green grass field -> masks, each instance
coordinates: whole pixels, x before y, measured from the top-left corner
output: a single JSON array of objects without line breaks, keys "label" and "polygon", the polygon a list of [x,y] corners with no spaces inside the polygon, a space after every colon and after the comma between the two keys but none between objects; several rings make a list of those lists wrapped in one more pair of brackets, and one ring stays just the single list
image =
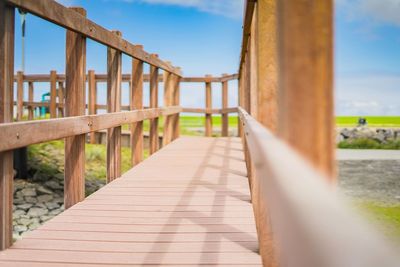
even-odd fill
[{"label": "green grass field", "polygon": [[369,127],[400,127],[400,116],[339,116],[337,117],[336,118],[336,125],[340,127],[352,127],[357,126],[357,124],[359,117],[367,118],[366,119]]}]

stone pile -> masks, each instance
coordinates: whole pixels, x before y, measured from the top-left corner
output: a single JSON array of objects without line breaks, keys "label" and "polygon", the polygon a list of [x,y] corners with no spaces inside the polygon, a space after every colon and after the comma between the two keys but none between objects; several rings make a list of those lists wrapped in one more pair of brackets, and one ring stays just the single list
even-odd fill
[{"label": "stone pile", "polygon": [[349,128],[351,129],[346,128],[339,130],[337,137],[337,142],[345,140],[368,139],[376,140],[381,143],[386,143],[389,141],[400,140],[400,129],[375,129],[364,127],[357,127],[355,128]]}]

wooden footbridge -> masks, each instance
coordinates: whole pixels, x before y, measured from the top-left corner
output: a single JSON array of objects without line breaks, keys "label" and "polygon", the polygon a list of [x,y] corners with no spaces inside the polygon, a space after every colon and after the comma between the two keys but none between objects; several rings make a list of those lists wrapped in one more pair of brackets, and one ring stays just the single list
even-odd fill
[{"label": "wooden footbridge", "polygon": [[[332,0],[293,1],[289,0],[247,0],[245,9],[242,50],[238,75],[223,75],[219,77],[183,77],[180,69],[122,38],[121,33],[109,31],[87,19],[83,8],[67,8],[51,0],[0,0],[0,250],[0,266],[89,266],[180,265],[184,266],[207,265],[330,267],[359,266],[399,266],[400,262],[392,248],[367,224],[352,213],[334,191],[335,180],[333,102],[333,57]],[[65,138],[65,211],[13,244],[12,239],[13,182],[13,150],[33,144]],[[66,28],[66,74],[35,75],[14,74],[14,28],[16,7]],[[107,128],[107,185],[87,198],[84,193],[85,145],[87,135]],[[86,41],[87,37],[107,46],[107,74],[86,73]],[[182,111],[204,113],[206,118],[206,137],[179,137],[179,115]],[[182,82],[200,82],[205,84],[206,108],[190,109],[181,107],[180,86]],[[124,123],[131,126],[132,169],[121,175],[121,127]],[[38,81],[50,82],[50,103],[37,103],[33,101],[34,84]],[[228,84],[229,80],[238,80],[239,107],[228,108]],[[150,157],[143,161],[143,120],[150,120]],[[211,89],[213,83],[222,83],[222,109],[212,109]],[[239,113],[239,137],[228,137],[228,113]],[[107,82],[107,105],[99,105],[96,101],[96,83]],[[222,137],[212,137],[212,114],[222,115]],[[49,107],[51,119],[34,121],[34,109],[38,106]],[[121,106],[121,82],[128,82],[130,86],[130,106]],[[121,69],[122,53],[132,57],[132,73],[122,75]],[[150,106],[143,108],[143,85],[148,81],[150,90]],[[158,103],[159,84],[163,86],[164,102],[161,108]],[[164,117],[163,137],[159,144],[159,117]],[[143,74],[143,64],[150,64],[150,74]],[[28,99],[24,101],[24,83],[28,83]],[[96,114],[96,109],[107,109],[107,114]],[[28,121],[23,121],[24,108],[28,111]],[[18,93],[14,99],[14,82]],[[89,96],[86,104],[86,83]],[[14,120],[14,106],[18,114]]]}]

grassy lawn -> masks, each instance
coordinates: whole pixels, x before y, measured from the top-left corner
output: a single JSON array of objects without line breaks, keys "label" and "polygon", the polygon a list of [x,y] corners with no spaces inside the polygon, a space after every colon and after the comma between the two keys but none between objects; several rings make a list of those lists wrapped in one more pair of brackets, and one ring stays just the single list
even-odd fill
[{"label": "grassy lawn", "polygon": [[361,117],[366,118],[367,122],[368,122],[368,126],[373,127],[400,127],[400,116],[339,116],[337,117],[336,118],[336,125],[340,127],[353,127],[357,126],[358,120]]},{"label": "grassy lawn", "polygon": [[361,139],[349,140],[344,140],[340,142],[339,141],[338,148],[345,149],[381,149],[396,150],[400,150],[400,140],[396,140],[388,141],[385,143],[381,143],[375,140],[371,139],[363,138],[359,138]]}]

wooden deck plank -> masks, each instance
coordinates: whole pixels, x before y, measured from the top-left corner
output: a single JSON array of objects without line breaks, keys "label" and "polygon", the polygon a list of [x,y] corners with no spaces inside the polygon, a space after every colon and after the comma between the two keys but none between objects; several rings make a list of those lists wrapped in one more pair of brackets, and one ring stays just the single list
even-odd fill
[{"label": "wooden deck plank", "polygon": [[120,178],[113,181],[81,202],[52,219],[35,231],[25,234],[23,239],[17,242],[9,249],[0,253],[0,266],[86,266],[169,265],[192,266],[204,265],[211,266],[244,266],[261,265],[261,259],[258,253],[258,243],[244,159],[240,141],[236,138],[179,138],[130,170]]}]

